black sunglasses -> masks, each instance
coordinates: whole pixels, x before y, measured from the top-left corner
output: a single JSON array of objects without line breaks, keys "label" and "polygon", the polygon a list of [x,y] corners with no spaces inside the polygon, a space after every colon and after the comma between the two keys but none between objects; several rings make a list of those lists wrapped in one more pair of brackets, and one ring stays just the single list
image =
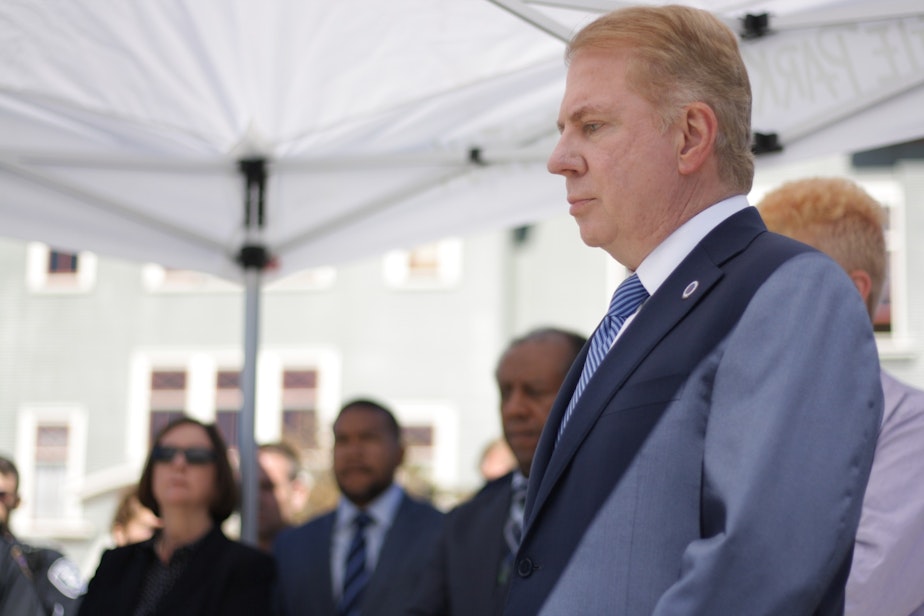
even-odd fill
[{"label": "black sunglasses", "polygon": [[214,462],[216,458],[215,452],[207,448],[186,448],[155,446],[152,452],[151,457],[154,462],[172,462],[177,453],[182,453],[187,463],[193,465],[203,465]]}]

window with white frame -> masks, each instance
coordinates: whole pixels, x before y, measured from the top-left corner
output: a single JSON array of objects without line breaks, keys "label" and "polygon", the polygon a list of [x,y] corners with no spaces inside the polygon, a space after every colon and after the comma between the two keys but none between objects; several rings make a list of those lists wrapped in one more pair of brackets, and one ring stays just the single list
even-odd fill
[{"label": "window with white frame", "polygon": [[318,291],[331,288],[335,283],[337,276],[337,270],[333,267],[326,266],[307,269],[296,272],[267,284],[266,289],[270,291]]},{"label": "window with white frame", "polygon": [[301,367],[290,367],[284,369],[282,375],[281,418],[281,429],[283,438],[305,455],[310,455],[312,450],[317,450],[319,446],[317,412],[316,408],[317,400],[318,372],[317,368]]},{"label": "window with white frame", "polygon": [[167,293],[213,292],[229,292],[240,291],[241,286],[209,274],[191,270],[169,268],[154,264],[146,264],[142,269],[142,278],[144,287],[148,292]]},{"label": "window with white frame", "polygon": [[53,519],[66,517],[65,503],[59,496],[66,492],[69,443],[71,437],[69,426],[63,422],[48,422],[37,425],[35,448],[35,474],[32,495],[34,505],[33,514],[36,519]]},{"label": "window with white frame", "polygon": [[[225,350],[212,352],[200,350],[185,352],[177,349],[137,353],[133,361],[133,381],[130,425],[145,432],[144,436],[129,434],[129,440],[139,448],[149,448],[155,435],[170,421],[184,413],[203,421],[216,423],[231,449],[237,446],[240,412],[243,404],[239,355]],[[330,458],[321,450],[328,444],[317,428],[323,421],[325,426],[338,407],[339,355],[331,349],[288,349],[279,351],[262,350],[258,361],[254,434],[258,442],[269,442],[284,439],[290,441],[310,460],[321,459],[327,464]]]},{"label": "window with white frame", "polygon": [[882,205],[885,211],[885,234],[887,254],[887,265],[886,278],[878,307],[874,316],[874,328],[881,353],[900,352],[906,346],[908,326],[906,307],[907,274],[905,244],[906,231],[904,203],[904,193],[900,183],[889,175],[877,177],[871,174],[865,174],[858,179],[858,183],[875,199]]},{"label": "window with white frame", "polygon": [[456,237],[416,247],[410,250],[397,250],[388,252],[383,259],[384,277],[387,284],[394,288],[417,289],[427,289],[452,287],[460,281],[462,270],[462,241]]},{"label": "window with white frame", "polygon": [[154,439],[158,433],[172,421],[185,414],[187,393],[187,373],[184,367],[164,367],[151,370],[150,385],[148,435],[148,447],[152,446]]},{"label": "window with white frame", "polygon": [[82,293],[92,289],[96,278],[97,260],[94,254],[85,251],[75,252],[59,250],[38,242],[27,243],[27,260],[26,283],[30,291],[40,293]]},{"label": "window with white frame", "polygon": [[457,410],[447,402],[435,401],[408,400],[396,402],[395,411],[401,425],[406,448],[405,455],[404,471],[414,474],[417,478],[436,486],[445,486],[458,485],[459,479],[455,464],[458,454],[458,445],[455,437],[458,433],[459,419]]},{"label": "window with white frame", "polygon": [[59,533],[70,527],[80,526],[82,510],[78,490],[84,473],[87,431],[87,412],[79,406],[59,406],[37,405],[24,407],[20,414],[16,459],[20,470],[20,490],[23,500],[18,519],[26,532],[38,535]]},{"label": "window with white frame", "polygon": [[239,441],[239,428],[240,412],[242,405],[242,394],[240,389],[241,381],[241,370],[222,368],[217,371],[215,382],[216,386],[215,407],[215,421],[229,449],[237,449]]}]

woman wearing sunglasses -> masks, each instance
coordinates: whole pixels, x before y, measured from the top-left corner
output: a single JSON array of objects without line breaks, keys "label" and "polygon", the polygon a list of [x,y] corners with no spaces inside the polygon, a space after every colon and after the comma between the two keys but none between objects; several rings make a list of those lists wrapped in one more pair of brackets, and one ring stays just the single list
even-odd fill
[{"label": "woman wearing sunglasses", "polygon": [[275,566],[271,557],[253,548],[230,540],[222,533],[221,523],[229,517],[237,504],[238,491],[223,440],[216,428],[186,416],[172,422],[160,432],[147,459],[138,488],[139,500],[162,519],[162,527],[151,539],[105,552],[83,600],[80,613],[95,616],[117,615],[121,616],[198,615],[210,614],[237,615],[269,614]]}]

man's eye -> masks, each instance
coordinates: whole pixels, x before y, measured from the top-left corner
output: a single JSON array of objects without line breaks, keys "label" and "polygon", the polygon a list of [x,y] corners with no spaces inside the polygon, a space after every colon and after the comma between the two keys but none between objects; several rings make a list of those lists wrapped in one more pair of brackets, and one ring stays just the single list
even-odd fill
[{"label": "man's eye", "polygon": [[584,129],[586,133],[593,133],[597,131],[600,127],[601,125],[598,123],[589,123],[584,125]]}]

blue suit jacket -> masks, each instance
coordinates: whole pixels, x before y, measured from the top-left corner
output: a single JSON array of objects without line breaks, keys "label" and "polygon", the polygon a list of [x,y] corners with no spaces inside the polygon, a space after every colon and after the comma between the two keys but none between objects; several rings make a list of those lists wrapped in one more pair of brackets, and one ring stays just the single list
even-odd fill
[{"label": "blue suit jacket", "polygon": [[452,510],[446,518],[444,529],[435,545],[428,565],[420,582],[410,613],[414,616],[489,616],[502,613],[509,579],[501,579],[501,565],[509,551],[502,533],[509,514],[512,495],[512,473],[488,483],[471,499]]},{"label": "blue suit jacket", "polygon": [[[443,514],[430,505],[404,495],[392,525],[385,538],[375,570],[363,595],[361,610],[364,616],[390,616],[404,613],[418,582],[429,552],[442,526]],[[296,528],[286,530],[277,537],[273,549],[278,569],[277,583],[274,602],[276,613],[282,615],[318,616],[336,616],[336,607],[332,592],[331,569],[331,545],[336,513],[332,511]]]},{"label": "blue suit jacket", "polygon": [[[554,437],[583,366],[586,349],[576,361],[552,409],[531,469],[524,534],[508,599],[507,614],[732,615],[839,614],[863,493],[871,464],[882,405],[876,347],[866,311],[852,283],[832,260],[800,244],[767,232],[755,209],[749,208],[721,223],[695,248],[645,304],[590,380],[558,445]],[[698,284],[691,296],[684,293],[694,281]]]}]

